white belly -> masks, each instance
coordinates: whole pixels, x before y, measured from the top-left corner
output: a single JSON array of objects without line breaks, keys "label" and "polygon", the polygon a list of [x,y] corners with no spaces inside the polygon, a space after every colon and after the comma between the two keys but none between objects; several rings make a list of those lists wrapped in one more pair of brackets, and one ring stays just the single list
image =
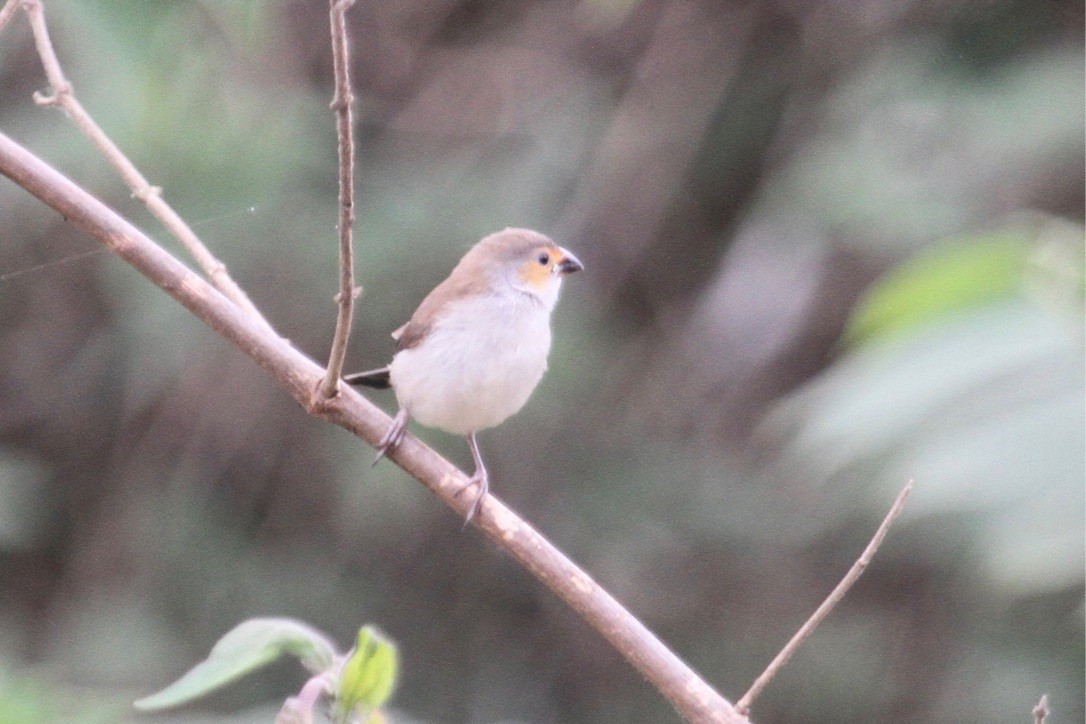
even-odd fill
[{"label": "white belly", "polygon": [[492,298],[458,303],[417,347],[396,353],[390,367],[390,379],[400,405],[415,419],[424,425],[463,435],[497,425],[522,408],[545,371],[551,340],[549,310],[528,299],[521,298],[498,301]]}]

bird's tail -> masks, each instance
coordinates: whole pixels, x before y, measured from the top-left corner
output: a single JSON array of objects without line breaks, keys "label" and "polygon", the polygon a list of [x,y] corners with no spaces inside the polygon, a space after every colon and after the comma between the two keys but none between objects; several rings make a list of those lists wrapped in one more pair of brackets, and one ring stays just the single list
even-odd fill
[{"label": "bird's tail", "polygon": [[354,385],[359,385],[379,389],[387,389],[391,387],[389,366],[376,369],[347,375],[343,377],[344,382]]}]

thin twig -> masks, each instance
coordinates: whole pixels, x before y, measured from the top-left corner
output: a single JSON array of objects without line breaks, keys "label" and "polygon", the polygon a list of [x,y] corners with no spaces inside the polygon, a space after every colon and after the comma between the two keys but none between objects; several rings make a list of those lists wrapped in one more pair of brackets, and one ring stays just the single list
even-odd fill
[{"label": "thin twig", "polygon": [[[390,425],[390,418],[348,385],[332,398],[316,401],[312,393],[326,371],[248,314],[120,216],[37,157],[0,132],[0,172],[60,213],[65,219],[103,243],[274,376],[310,414],[346,428],[375,448]],[[492,495],[472,522],[576,611],[609,642],[691,722],[746,723],[741,714],[604,589],[526,522]],[[463,516],[471,502],[456,494],[467,484],[468,476],[410,434],[388,456]]]},{"label": "thin twig", "polygon": [[41,0],[21,0],[29,19],[36,47],[52,91],[50,95],[35,92],[33,100],[40,105],[52,105],[60,107],[95,145],[117,171],[131,190],[133,197],[143,202],[151,212],[188,250],[215,287],[260,323],[271,329],[264,317],[230,276],[224,264],[216,258],[183,220],[161,196],[161,188],[152,185],[105,133],[75,97],[72,86],[64,74],[50,38]]},{"label": "thin twig", "polygon": [[841,600],[867,567],[884,539],[889,529],[900,513],[913,486],[911,479],[899,494],[875,534],[859,558],[830,594],[777,655],[762,674],[756,679],[750,688],[736,704],[737,711],[744,715],[748,714],[751,704],[764,688],[790,659],[798,648]]},{"label": "thin twig", "polygon": [[1,9],[0,7],[0,32],[7,25],[18,10],[20,4],[20,0],[7,0],[7,1]]},{"label": "thin twig", "polygon": [[331,107],[335,113],[338,142],[339,176],[339,238],[340,288],[336,298],[339,311],[325,378],[320,389],[321,395],[326,398],[334,396],[338,389],[352,323],[354,298],[362,291],[355,289],[352,244],[352,233],[354,221],[354,157],[352,111],[353,97],[349,75],[349,57],[345,13],[355,0],[330,0],[330,18],[335,90]]},{"label": "thin twig", "polygon": [[1034,718],[1034,724],[1044,724],[1045,721],[1050,712],[1048,704],[1047,694],[1041,696],[1039,701],[1032,711]]}]

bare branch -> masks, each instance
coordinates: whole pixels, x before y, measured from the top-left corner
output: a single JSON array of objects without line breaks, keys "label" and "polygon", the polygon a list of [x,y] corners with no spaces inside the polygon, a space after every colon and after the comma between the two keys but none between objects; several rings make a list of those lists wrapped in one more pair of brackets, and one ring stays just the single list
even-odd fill
[{"label": "bare branch", "polygon": [[736,704],[737,711],[744,715],[748,714],[752,702],[790,659],[798,648],[841,600],[867,567],[884,539],[889,529],[900,513],[913,486],[911,479],[899,494],[875,534],[859,558],[829,595],[771,662],[764,672],[756,679],[750,688]]},{"label": "bare branch", "polygon": [[[189,251],[215,287],[260,323],[268,327],[266,320],[244,292],[229,275],[224,264],[215,257],[177,213],[161,198],[161,189],[151,185],[135,166],[111,140],[75,97],[72,86],[65,76],[50,39],[41,0],[21,0],[29,19],[36,47],[52,91],[51,95],[35,93],[34,100],[40,105],[54,105],[60,107],[95,145],[117,171],[131,190],[133,197],[143,202],[153,214]],[[0,14],[8,11],[9,3]]]},{"label": "bare branch", "polygon": [[1034,718],[1034,724],[1044,724],[1045,721],[1050,712],[1048,705],[1047,694],[1041,696],[1039,701],[1032,711]]},{"label": "bare branch", "polygon": [[[245,313],[214,288],[121,217],[33,154],[0,132],[0,172],[59,212],[63,217],[115,252],[276,378],[310,414],[346,428],[372,446],[376,446],[390,424],[389,417],[348,385],[333,398],[314,400],[313,392],[326,371],[252,316]],[[492,495],[472,522],[575,610],[638,669],[689,721],[735,723],[748,721],[606,591],[525,521]],[[468,481],[466,475],[410,434],[389,456],[463,517],[471,501],[456,495]]]},{"label": "bare branch", "polygon": [[20,4],[20,0],[7,0],[7,1],[0,10],[0,32],[7,25],[18,10]]},{"label": "bare branch", "polygon": [[321,386],[321,395],[327,398],[336,394],[342,370],[352,323],[354,299],[361,290],[355,290],[352,245],[352,232],[354,221],[354,156],[352,111],[353,97],[349,75],[349,57],[345,13],[355,0],[330,0],[330,18],[335,84],[334,96],[331,107],[335,113],[338,142],[339,174],[339,202],[340,206],[339,225],[340,288],[336,298],[339,310],[325,378]]}]

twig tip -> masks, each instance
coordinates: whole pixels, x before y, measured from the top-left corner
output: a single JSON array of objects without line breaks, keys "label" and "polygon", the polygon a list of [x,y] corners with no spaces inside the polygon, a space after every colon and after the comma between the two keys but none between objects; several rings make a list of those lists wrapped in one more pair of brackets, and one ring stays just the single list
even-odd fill
[{"label": "twig tip", "polygon": [[34,91],[32,95],[33,100],[36,105],[45,106],[56,105],[58,102],[58,96],[54,93],[47,93],[40,91]]},{"label": "twig tip", "polygon": [[1043,694],[1032,711],[1034,718],[1035,724],[1044,724],[1045,720],[1050,712],[1048,704],[1047,694]]}]

